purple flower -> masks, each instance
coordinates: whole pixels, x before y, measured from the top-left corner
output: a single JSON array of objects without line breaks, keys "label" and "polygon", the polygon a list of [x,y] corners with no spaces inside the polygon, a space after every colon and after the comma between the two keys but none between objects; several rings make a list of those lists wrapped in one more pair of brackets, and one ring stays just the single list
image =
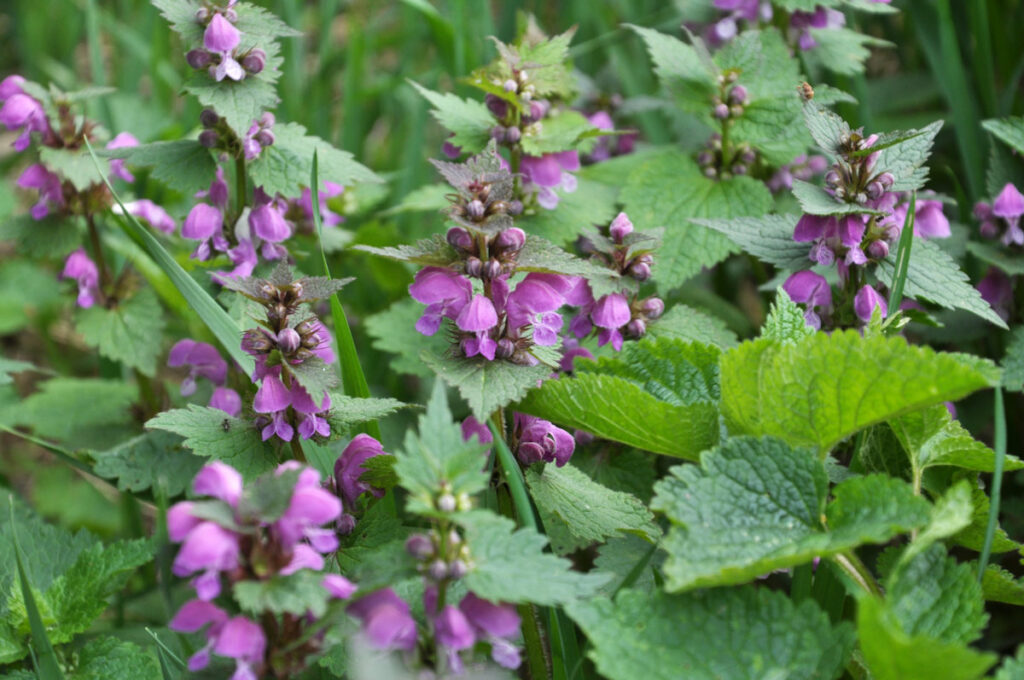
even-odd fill
[{"label": "purple flower", "polygon": [[857,316],[865,323],[870,320],[876,307],[880,308],[882,318],[886,317],[888,312],[886,300],[870,285],[864,285],[856,294],[854,300],[854,310]]},{"label": "purple flower", "polygon": [[[124,204],[127,212],[137,218],[145,221],[155,228],[167,234],[172,234],[175,230],[177,225],[174,219],[160,206],[148,199],[141,199]],[[120,211],[120,206],[114,206],[115,213]]]},{"label": "purple flower", "polygon": [[794,11],[790,18],[790,27],[799,34],[797,44],[801,50],[808,50],[818,46],[817,42],[810,33],[810,29],[830,29],[843,27],[845,23],[845,16],[841,11],[818,6],[814,12]]},{"label": "purple flower", "polygon": [[316,403],[306,390],[295,381],[291,390],[291,407],[300,415],[299,434],[304,439],[310,439],[315,433],[325,437],[330,435],[330,425],[321,413],[331,407],[330,395],[325,392],[320,404]]},{"label": "purple flower", "polygon": [[446,605],[433,619],[436,639],[442,645],[454,651],[470,648],[475,642],[475,636],[468,620],[461,610],[451,605]]},{"label": "purple flower", "polygon": [[425,335],[435,335],[444,316],[454,320],[472,297],[472,285],[467,279],[451,270],[438,267],[425,267],[416,274],[414,281],[409,287],[410,295],[417,301],[427,305],[421,317],[416,324],[416,330]]},{"label": "purple flower", "polygon": [[240,32],[221,13],[215,13],[204,33],[204,45],[207,50],[220,55],[220,63],[215,67],[210,66],[210,74],[219,82],[226,77],[238,81],[244,78],[245,73],[243,67],[232,57],[232,52],[238,45],[240,41]]},{"label": "purple flower", "polygon": [[[304,467],[301,471],[286,512],[272,526],[272,530],[281,546],[287,549],[299,549],[300,541],[307,539],[314,550],[319,553],[331,552],[337,549],[337,539],[333,531],[322,529],[321,525],[333,522],[342,514],[342,503],[336,496],[321,486],[319,473],[314,468]],[[296,462],[290,461],[278,467],[278,473],[302,467]],[[306,564],[310,563],[306,555]]]},{"label": "purple flower", "polygon": [[221,410],[233,417],[238,417],[241,412],[241,398],[236,391],[230,388],[222,387],[216,387],[207,406]]},{"label": "purple flower", "polygon": [[189,396],[195,393],[197,387],[196,382],[196,377],[205,377],[218,386],[223,385],[227,375],[227,364],[216,348],[209,344],[188,339],[183,339],[174,345],[169,353],[168,362],[168,367],[176,367],[189,366],[189,374],[181,384],[181,396]]},{"label": "purple flower", "polygon": [[580,345],[576,338],[564,338],[562,348],[562,355],[559,366],[560,370],[567,373],[573,371],[574,367],[574,362],[577,357],[581,357],[587,359],[593,359],[593,354],[588,350]]},{"label": "purple flower", "polygon": [[1024,245],[1024,231],[1020,226],[1020,219],[1024,212],[1024,197],[1013,184],[1007,183],[992,204],[992,214],[1005,220],[1008,228],[1002,239],[1003,245]]},{"label": "purple flower", "polygon": [[58,174],[49,171],[43,164],[33,164],[24,170],[16,182],[19,187],[29,189],[36,189],[39,193],[39,201],[31,208],[30,213],[34,220],[41,220],[49,214],[52,206],[59,208],[64,206],[62,183]]},{"label": "purple flower", "polygon": [[411,650],[415,648],[417,639],[416,623],[410,613],[409,605],[391,589],[387,588],[370,594],[349,605],[347,609],[349,613],[362,621],[363,631],[371,645],[378,649],[394,649]]},{"label": "purple flower", "polygon": [[793,273],[782,286],[792,300],[797,303],[802,303],[806,305],[805,318],[807,325],[815,329],[821,329],[821,320],[817,312],[818,309],[827,310],[831,308],[832,300],[832,293],[831,288],[825,278],[809,270]]},{"label": "purple flower", "polygon": [[601,329],[598,336],[598,347],[610,342],[616,351],[622,350],[623,338],[619,329],[630,321],[631,315],[629,304],[624,295],[620,293],[612,293],[604,296],[595,303],[591,316],[593,323]]},{"label": "purple flower", "polygon": [[575,441],[570,434],[546,420],[516,412],[514,416],[514,429],[518,436],[517,456],[523,464],[528,465],[541,461],[557,463],[558,468],[566,464],[574,451]]},{"label": "purple flower", "polygon": [[946,238],[951,235],[950,224],[943,212],[943,206],[940,200],[922,200],[917,202],[914,225],[914,235],[926,238]]},{"label": "purple flower", "polygon": [[554,192],[554,187],[560,187],[565,191],[570,193],[576,190],[576,178],[568,173],[579,169],[580,165],[578,154],[575,150],[555,153],[548,153],[539,157],[526,155],[522,159],[520,169],[523,175],[526,185],[537,190],[538,203],[544,208],[550,210],[556,207],[559,201],[558,195]]},{"label": "purple flower", "polygon": [[0,101],[6,100],[17,94],[24,94],[22,86],[26,81],[24,77],[16,74],[13,74],[0,81]]},{"label": "purple flower", "polygon": [[213,649],[214,653],[220,656],[236,659],[236,672],[231,676],[231,680],[258,680],[258,676],[254,669],[262,666],[266,645],[266,638],[261,627],[254,622],[243,616],[235,616],[226,622],[221,630]]},{"label": "purple flower", "polygon": [[254,235],[272,243],[279,243],[291,236],[291,228],[285,219],[282,211],[268,195],[261,188],[257,188],[254,193],[254,205],[249,214],[248,221]]},{"label": "purple flower", "polygon": [[[203,521],[190,530],[183,540],[182,546],[173,564],[173,570],[176,576],[188,576],[200,570],[215,576],[217,572],[233,569],[238,565],[239,549],[238,535],[210,521]],[[219,582],[204,592],[197,593],[201,599],[209,600],[219,594],[220,588]]]},{"label": "purple flower", "polygon": [[99,280],[98,270],[95,264],[88,256],[84,250],[80,248],[69,255],[65,263],[61,278],[76,280],[79,290],[77,301],[79,307],[88,308],[94,305],[99,292],[98,284]]},{"label": "purple flower", "polygon": [[[324,226],[335,226],[344,221],[343,217],[331,211],[328,206],[328,200],[342,194],[344,190],[344,186],[333,182],[323,181],[323,189],[318,193],[321,219]],[[304,188],[298,202],[307,220],[313,220],[312,193],[309,188]]]},{"label": "purple flower", "polygon": [[480,332],[489,330],[497,324],[498,318],[493,304],[490,299],[483,295],[477,294],[462,309],[456,318],[456,325],[462,330],[469,332]]},{"label": "purple flower", "polygon": [[356,436],[346,447],[335,463],[334,470],[334,480],[335,488],[342,501],[345,508],[354,510],[358,498],[366,491],[377,497],[382,496],[384,492],[359,479],[366,470],[363,465],[368,459],[380,455],[386,455],[380,442],[368,435],[361,433]]},{"label": "purple flower", "polygon": [[213,274],[212,278],[222,285],[226,279],[244,278],[250,276],[258,263],[258,258],[252,242],[248,239],[240,238],[237,246],[228,250],[227,254],[236,268],[229,272],[220,271]]},{"label": "purple flower", "polygon": [[233,508],[237,507],[238,502],[242,496],[243,482],[241,475],[233,467],[219,461],[215,461],[204,466],[198,473],[193,481],[193,491],[198,495],[210,496],[223,501]]},{"label": "purple flower", "polygon": [[22,151],[27,148],[31,141],[31,132],[45,132],[49,130],[49,126],[44,109],[38,101],[20,91],[20,84],[25,81],[10,81],[6,78],[4,90],[10,93],[8,97],[0,97],[3,101],[3,105],[0,109],[0,122],[10,130],[21,129],[21,134],[15,141],[13,145],[16,151]]},{"label": "purple flower", "polygon": [[[139,141],[131,133],[125,132],[121,132],[106,144],[106,149],[113,149],[139,146]],[[125,167],[125,163],[124,159],[112,159],[110,162],[111,175],[130,183],[134,182],[135,178]]]},{"label": "purple flower", "polygon": [[977,288],[983,299],[991,305],[998,315],[1006,321],[1009,317],[1010,308],[1013,297],[1013,284],[1011,278],[996,267],[990,267],[984,278],[977,284]]},{"label": "purple flower", "polygon": [[464,440],[468,442],[475,435],[481,444],[489,444],[493,442],[493,436],[489,428],[484,424],[471,415],[466,418],[461,424],[462,436]]},{"label": "purple flower", "polygon": [[208,259],[211,255],[211,242],[216,250],[225,250],[227,244],[222,234],[223,216],[220,209],[204,203],[198,203],[191,209],[182,226],[181,234],[183,238],[201,241],[196,250],[192,253],[192,257],[201,261]]},{"label": "purple flower", "polygon": [[634,228],[632,223],[625,212],[620,212],[611,223],[609,230],[610,235],[613,241],[617,244],[621,244],[623,240],[628,234],[632,233]]},{"label": "purple flower", "polygon": [[459,608],[477,635],[490,640],[492,647],[492,658],[501,666],[512,669],[517,668],[521,662],[519,650],[506,639],[515,637],[519,632],[521,620],[513,605],[505,604],[494,604],[469,592],[463,598],[459,604]]},{"label": "purple flower", "polygon": [[357,586],[343,576],[336,574],[328,574],[324,576],[322,584],[332,597],[340,599],[348,599],[357,591]]}]

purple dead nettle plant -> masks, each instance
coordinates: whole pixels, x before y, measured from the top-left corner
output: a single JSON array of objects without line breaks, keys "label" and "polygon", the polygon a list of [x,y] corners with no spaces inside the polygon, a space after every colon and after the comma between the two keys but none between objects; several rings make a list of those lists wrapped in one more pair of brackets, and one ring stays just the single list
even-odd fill
[{"label": "purple dead nettle plant", "polygon": [[[1024,215],[1024,196],[1014,184],[1007,182],[992,202],[978,202],[974,208],[974,215],[980,222],[979,231],[982,237],[991,241],[996,241],[1007,254],[1013,257],[1021,257],[1024,246],[1024,231],[1021,227],[1021,220]],[[991,266],[977,286],[984,300],[988,302],[1004,320],[1008,320],[1012,306],[1015,278],[996,266]]]},{"label": "purple dead nettle plant", "polygon": [[244,40],[245,36],[236,26],[239,18],[234,7],[238,0],[230,0],[225,6],[206,3],[196,11],[195,19],[202,27],[202,46],[191,49],[186,55],[186,60],[191,67],[198,70],[205,69],[213,79],[219,82],[226,78],[235,81],[240,81],[251,75],[259,74],[265,67],[267,56],[264,50],[246,45]]},{"label": "purple dead nettle plant", "polygon": [[213,345],[185,338],[176,343],[170,350],[167,363],[168,367],[175,368],[187,367],[189,371],[180,388],[181,395],[187,397],[197,393],[197,378],[205,378],[215,385],[207,406],[221,410],[233,417],[238,417],[241,412],[241,398],[235,390],[226,386],[228,374],[228,364]]}]

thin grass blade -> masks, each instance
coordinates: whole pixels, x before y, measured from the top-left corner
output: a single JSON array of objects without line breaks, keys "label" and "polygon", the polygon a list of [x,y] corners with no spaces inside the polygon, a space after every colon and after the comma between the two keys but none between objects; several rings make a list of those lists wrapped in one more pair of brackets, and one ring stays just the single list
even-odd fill
[{"label": "thin grass blade", "polygon": [[1007,445],[1006,420],[1002,387],[998,385],[995,389],[994,402],[994,447],[995,457],[991,491],[990,496],[990,506],[984,542],[978,565],[978,581],[981,582],[990,558],[995,533],[998,526],[998,518],[1001,500],[1001,493]]},{"label": "thin grass blade", "polygon": [[898,244],[896,269],[894,274],[893,283],[888,303],[888,310],[890,315],[895,314],[899,309],[908,272],[912,246],[916,204],[916,191],[911,196],[910,204]]}]

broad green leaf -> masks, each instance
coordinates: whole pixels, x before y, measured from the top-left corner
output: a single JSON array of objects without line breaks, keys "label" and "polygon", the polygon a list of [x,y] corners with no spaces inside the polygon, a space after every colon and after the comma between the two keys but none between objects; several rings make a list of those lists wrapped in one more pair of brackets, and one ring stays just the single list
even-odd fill
[{"label": "broad green leaf", "polygon": [[[67,303],[68,297],[64,291],[69,290],[72,284],[59,282],[50,271],[44,270],[35,258],[24,257],[16,259],[9,259],[0,264],[0,335],[10,335],[44,318],[53,309],[64,307]],[[24,255],[29,254],[16,245],[17,252]],[[0,233],[4,229],[0,225]]]},{"label": "broad green leaf", "polygon": [[444,236],[437,234],[429,238],[420,240],[414,244],[405,244],[393,247],[376,247],[356,244],[355,249],[402,262],[408,262],[424,266],[435,266],[446,267],[456,261],[458,257],[455,251],[446,241]]},{"label": "broad green leaf", "polygon": [[936,542],[954,535],[969,525],[973,515],[973,508],[971,500],[972,490],[967,480],[961,480],[950,488],[944,495],[937,499],[931,511],[931,517],[927,526],[916,535],[900,556],[900,565],[910,562]]},{"label": "broad green leaf", "polygon": [[541,96],[554,95],[566,100],[570,99],[575,86],[573,75],[566,63],[569,59],[569,45],[576,30],[574,27],[562,33],[546,39],[535,40],[526,36],[517,43],[516,48],[524,68],[528,69],[530,83],[534,86],[536,94]]},{"label": "broad green leaf", "polygon": [[381,178],[367,168],[356,161],[351,153],[337,149],[325,140],[308,134],[303,126],[296,123],[276,124],[273,129],[275,140],[273,145],[263,149],[258,158],[249,164],[248,171],[253,184],[263,187],[270,196],[278,193],[287,196],[297,196],[310,182],[314,152],[317,156],[319,166],[318,173],[321,181],[329,181],[348,186],[360,182],[381,182]]},{"label": "broad green leaf", "polygon": [[810,599],[796,606],[784,594],[766,589],[744,588],[704,590],[678,595],[624,589],[614,602],[603,596],[573,603],[566,610],[582,629],[593,647],[589,654],[602,676],[611,680],[699,680],[762,680],[766,678],[835,678],[846,662],[855,642],[852,627],[846,622],[833,627],[825,613]]},{"label": "broad green leaf", "polygon": [[589,177],[589,168],[596,168],[598,165],[584,167],[578,174],[577,189],[572,192],[560,192],[560,200],[555,210],[537,209],[531,214],[526,214],[516,220],[516,225],[524,229],[528,234],[535,235],[564,246],[571,244],[590,226],[609,224],[618,212],[616,200],[620,189],[620,185],[613,186]]},{"label": "broad green leaf", "polygon": [[942,642],[922,635],[912,636],[901,629],[898,622],[881,601],[864,597],[859,602],[857,620],[860,646],[868,667],[876,680],[933,680],[940,677],[946,680],[978,680],[998,659],[995,654],[978,652],[960,643]]},{"label": "broad green leaf", "polygon": [[875,166],[878,171],[890,171],[896,179],[892,191],[910,191],[921,188],[927,182],[928,170],[925,164],[929,157],[934,140],[943,124],[940,119],[918,130],[921,134],[912,136],[905,141],[880,151]]},{"label": "broad green leaf", "polygon": [[72,676],[73,680],[115,680],[119,679],[146,680],[160,680],[161,674],[158,659],[152,650],[144,649],[131,642],[113,637],[101,637],[88,641],[77,654],[78,663]]},{"label": "broad green leaf", "polygon": [[423,351],[420,358],[446,383],[456,388],[469,405],[474,416],[484,422],[498,409],[523,398],[529,391],[547,378],[552,370],[543,364],[524,366],[502,360],[488,361],[481,357],[470,359],[454,359]]},{"label": "broad green leaf", "polygon": [[36,258],[56,259],[65,256],[79,246],[82,241],[76,218],[49,216],[41,220],[35,220],[28,213],[0,220],[0,241],[14,241],[19,253]]},{"label": "broad green leaf", "polygon": [[327,419],[331,426],[332,434],[347,434],[352,433],[354,426],[368,421],[377,420],[387,416],[406,406],[406,404],[392,398],[362,398],[350,396],[335,392],[330,394],[331,400],[331,407]]},{"label": "broad green leaf", "polygon": [[372,505],[357,523],[352,533],[340,537],[340,545],[337,555],[338,565],[342,572],[351,577],[357,573],[382,550],[384,546],[397,543],[402,544],[410,531],[403,527],[400,519],[389,513],[385,504],[379,502]]},{"label": "broad green leaf", "polygon": [[619,199],[638,232],[649,232],[658,227],[665,227],[663,242],[655,257],[654,277],[660,291],[670,290],[680,285],[703,268],[713,266],[737,249],[731,240],[720,233],[691,222],[691,218],[728,218],[763,215],[772,206],[771,194],[763,183],[746,176],[737,176],[728,180],[716,181],[706,178],[692,159],[676,151],[669,151],[653,157],[630,173]]},{"label": "broad green leaf", "polygon": [[792,189],[793,194],[799,202],[804,213],[814,215],[835,215],[858,214],[883,215],[880,211],[871,210],[856,202],[843,202],[838,200],[819,186],[799,179],[794,179]]},{"label": "broad green leaf", "polygon": [[103,178],[97,170],[88,153],[83,151],[73,151],[68,149],[43,146],[40,150],[40,161],[55,171],[72,184],[77,191],[84,192],[94,185],[103,184]]},{"label": "broad green leaf", "polygon": [[968,241],[966,247],[969,252],[983,261],[1000,269],[1008,275],[1017,276],[1024,274],[1024,259],[1001,247],[988,242]]},{"label": "broad green leaf", "polygon": [[156,372],[158,356],[163,352],[162,335],[165,325],[164,313],[153,290],[147,287],[139,290],[128,299],[120,301],[115,307],[109,308],[98,305],[78,310],[76,328],[89,346],[97,348],[101,355],[135,369],[147,376],[153,376]]},{"label": "broad green leaf", "polygon": [[137,493],[151,489],[161,489],[171,498],[181,494],[188,488],[193,478],[205,461],[200,457],[186,450],[180,437],[163,431],[153,431],[138,436],[105,452],[94,454],[96,461],[93,469],[97,475],[110,479],[116,479],[119,490]]},{"label": "broad green leaf", "polygon": [[453,421],[443,382],[437,379],[425,413],[419,417],[417,432],[407,431],[401,452],[395,452],[395,471],[401,484],[409,493],[408,506],[410,511],[423,514],[435,512],[437,497],[441,495],[443,485],[457,500],[462,494],[471,495],[481,490],[487,485],[487,476],[483,469],[485,459],[484,452],[489,446],[481,443],[475,438],[468,442],[463,441],[461,427]]},{"label": "broad green leaf", "polygon": [[337,369],[329,365],[320,357],[313,356],[297,364],[289,364],[286,369],[298,383],[312,396],[314,400],[319,402],[328,391],[338,386],[339,380]]},{"label": "broad green leaf", "polygon": [[710,345],[724,349],[737,345],[736,335],[726,325],[724,321],[683,304],[677,304],[668,309],[659,319],[647,325],[647,338],[667,338]]},{"label": "broad green leaf", "polygon": [[661,532],[653,520],[653,516],[640,499],[627,493],[613,491],[601,485],[570,464],[563,467],[545,465],[542,470],[535,466],[526,471],[526,481],[534,501],[540,510],[558,518],[572,535],[589,544],[623,533],[638,534],[653,542],[660,537]]},{"label": "broad green leaf", "polygon": [[528,235],[525,244],[517,256],[516,267],[518,271],[551,273],[587,277],[595,298],[599,297],[609,292],[617,292],[627,286],[629,281],[620,277],[617,273],[592,261],[579,258],[567,252],[560,247],[540,237]]},{"label": "broad green leaf", "polygon": [[[32,662],[41,680],[63,680],[63,674],[39,610],[25,566],[16,533],[12,533],[12,541],[23,605],[33,648],[28,649],[32,654]],[[18,641],[9,629],[19,627],[17,622],[11,620],[9,615],[3,622],[6,651],[14,653],[13,660],[24,654],[24,642],[19,650]],[[13,504],[10,508],[11,525],[15,524]]]},{"label": "broad green leaf", "polygon": [[992,119],[983,121],[982,126],[997,138],[1011,147],[1019,153],[1024,154],[1024,117],[1018,116],[1012,116],[1002,119]]},{"label": "broad green leaf", "polygon": [[1024,680],[1024,644],[1018,647],[1016,655],[1011,658],[1007,658],[994,676],[994,680]]},{"label": "broad green leaf", "polygon": [[575,111],[567,110],[552,115],[543,119],[536,128],[536,134],[529,131],[522,139],[521,143],[524,153],[535,156],[576,149],[577,143],[583,135],[597,130],[583,115]]},{"label": "broad green leaf", "polygon": [[[879,475],[853,478],[834,488],[834,501],[825,508],[828,483],[823,462],[810,449],[793,449],[778,439],[735,437],[702,456],[702,466],[678,466],[655,487],[656,495],[651,508],[665,512],[673,526],[663,544],[670,556],[665,565],[666,588],[672,592],[696,587],[744,583],[774,570],[794,566],[851,549],[865,543],[882,543],[902,532],[925,525],[929,515],[927,502],[914,495],[906,483]],[[827,518],[827,529],[822,523],[823,513]]]},{"label": "broad green leaf", "polygon": [[252,423],[232,417],[218,409],[191,404],[187,408],[165,411],[146,422],[147,429],[165,430],[184,437],[183,445],[191,449],[197,455],[224,462],[234,467],[249,481],[260,474],[276,467],[279,457],[271,444],[262,440],[259,429]]},{"label": "broad green leaf", "polygon": [[776,290],[776,295],[761,331],[761,337],[768,339],[780,344],[792,344],[814,334],[814,330],[807,325],[802,311],[790,298],[782,287]]},{"label": "broad green leaf", "polygon": [[695,48],[674,37],[655,30],[636,26],[628,26],[643,39],[654,66],[654,70],[662,87],[670,94],[681,108],[689,113],[702,114],[709,108],[712,96],[718,92],[713,65],[703,61]]},{"label": "broad green leaf", "polygon": [[592,448],[577,450],[573,456],[572,463],[598,483],[610,489],[633,495],[647,503],[650,499],[657,474],[657,459],[651,454],[635,449],[624,449],[619,446],[611,444]]},{"label": "broad green leaf", "polygon": [[803,108],[803,116],[805,124],[815,142],[821,150],[833,158],[838,155],[840,138],[851,133],[850,125],[841,117],[812,99],[804,101]]},{"label": "broad green leaf", "polygon": [[328,604],[329,594],[322,584],[324,576],[323,572],[303,569],[295,573],[285,576],[275,576],[265,580],[246,580],[235,583],[232,589],[232,593],[240,608],[251,616],[258,616],[266,612],[303,616],[309,613],[316,617],[323,616]]},{"label": "broad green leaf", "polygon": [[[983,298],[949,255],[933,242],[915,238],[904,288],[905,295],[930,301],[946,309],[964,309],[1002,328],[1007,328],[1006,324]],[[896,266],[896,255],[892,252],[889,257],[879,262],[876,274],[885,285],[892,286]]]},{"label": "broad green leaf", "polygon": [[466,153],[476,153],[485,148],[490,139],[490,130],[497,122],[483,102],[461,98],[453,94],[435,92],[410,81],[417,92],[431,103],[433,116],[445,129],[454,134],[448,141],[456,147],[462,147]]},{"label": "broad green leaf", "polygon": [[[971,493],[971,502],[973,509],[973,514],[970,524],[951,538],[951,542],[978,552],[982,551],[987,529],[990,501],[985,491],[972,484]],[[1010,539],[1005,530],[997,526],[993,539],[991,552],[995,554],[1019,550],[1023,547],[1017,541]]]},{"label": "broad green leaf", "polygon": [[600,594],[610,598],[619,590],[625,588],[650,593],[657,588],[654,576],[655,570],[659,568],[664,559],[664,553],[640,536],[634,534],[613,538],[598,548],[598,555],[594,562],[596,572],[612,574],[614,578],[600,589]]},{"label": "broad green leaf", "polygon": [[999,382],[999,371],[987,360],[962,354],[938,353],[926,347],[909,346],[902,337],[863,336],[854,330],[815,335],[784,346],[765,339],[744,343],[722,355],[722,412],[732,434],[773,434],[795,445],[814,445],[823,453],[845,438],[866,426],[945,401],[959,399],[967,394]]},{"label": "broad green leaf", "polygon": [[810,54],[827,69],[840,75],[853,76],[863,73],[865,68],[865,62],[871,54],[870,47],[891,47],[892,43],[882,40],[842,27],[824,29],[810,28],[810,34],[818,44]]},{"label": "broad green leaf", "polygon": [[154,142],[133,147],[125,147],[97,152],[100,157],[124,159],[127,164],[132,166],[153,168],[150,176],[187,196],[208,188],[216,176],[217,164],[210,151],[196,140],[184,139],[182,140]]},{"label": "broad green leaf", "polygon": [[431,336],[424,336],[414,330],[415,323],[422,314],[424,306],[411,298],[405,298],[394,303],[387,309],[366,318],[364,322],[367,334],[372,338],[372,345],[375,349],[391,354],[390,367],[393,372],[411,374],[426,377],[433,375],[432,369],[419,359],[419,352],[425,348],[434,354],[439,355],[443,354],[450,344],[442,332]]},{"label": "broad green leaf", "polygon": [[809,263],[809,248],[807,243],[799,243],[793,240],[794,229],[799,217],[792,215],[765,215],[761,217],[754,217],[727,219],[696,219],[692,222],[714,230],[723,234],[744,251],[764,261],[785,269],[804,269]]},{"label": "broad green leaf", "polygon": [[480,597],[491,600],[517,603],[530,602],[542,605],[566,604],[590,596],[610,578],[604,574],[582,574],[571,570],[569,561],[544,552],[549,539],[530,528],[515,529],[515,523],[509,519],[484,510],[459,514],[455,519],[466,531],[466,543],[469,547],[471,568],[465,579],[466,587]]},{"label": "broad green leaf", "polygon": [[994,564],[989,564],[984,572],[981,584],[985,600],[1004,603],[1019,606],[1024,606],[1024,582],[1011,573]]},{"label": "broad green leaf", "polygon": [[0,385],[7,385],[13,383],[13,374],[31,370],[38,372],[48,372],[44,369],[39,369],[33,364],[29,362],[0,357]]},{"label": "broad green leaf", "polygon": [[[995,453],[987,446],[973,438],[957,421],[952,419],[946,407],[942,404],[913,412],[892,420],[889,424],[914,468],[921,470],[934,466],[943,465],[984,472],[993,472]],[[1024,468],[1024,462],[1015,456],[1007,455],[1004,469],[1008,472]]]},{"label": "broad green leaf", "polygon": [[39,391],[31,395],[15,407],[12,421],[32,427],[37,435],[70,443],[76,446],[89,446],[108,439],[124,430],[117,426],[126,426],[131,420],[131,406],[137,395],[136,386],[120,381],[95,379],[58,377],[43,383]]},{"label": "broad green leaf", "polygon": [[1024,327],[1017,327],[1012,333],[1006,349],[1006,353],[1002,361],[1003,373],[1003,387],[1008,390],[1020,392],[1024,391]]}]

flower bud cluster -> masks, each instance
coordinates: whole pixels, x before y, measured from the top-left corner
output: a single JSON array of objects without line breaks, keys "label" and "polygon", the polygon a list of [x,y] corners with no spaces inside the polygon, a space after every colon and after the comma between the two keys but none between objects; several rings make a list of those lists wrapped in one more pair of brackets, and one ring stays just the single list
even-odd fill
[{"label": "flower bud cluster", "polygon": [[206,4],[198,9],[195,16],[196,22],[203,26],[203,45],[190,50],[186,55],[186,62],[193,68],[197,70],[205,69],[213,79],[219,82],[227,78],[239,82],[249,75],[259,74],[265,68],[267,56],[265,51],[255,47],[242,51],[238,49],[242,35],[235,25],[239,18],[233,6],[236,0],[231,0],[226,8],[211,4]]},{"label": "flower bud cluster", "polygon": [[242,157],[249,161],[256,160],[263,148],[274,144],[275,138],[272,129],[275,123],[274,114],[265,111],[258,120],[254,120],[247,132],[241,139],[213,109],[204,109],[200,115],[200,121],[204,129],[200,134],[198,140],[205,147],[226,152],[230,156],[235,158]]},{"label": "flower bud cluster", "polygon": [[[517,256],[527,241],[525,231],[515,227],[508,228],[489,238],[485,235],[475,237],[466,229],[459,227],[451,227],[446,234],[446,240],[460,255],[461,270],[466,276],[488,281],[512,274],[515,270]],[[488,258],[485,262],[480,255],[484,255]]]},{"label": "flower bud cluster", "polygon": [[713,133],[697,156],[697,162],[703,174],[710,179],[729,179],[733,176],[748,174],[758,160],[757,152],[746,143],[739,144],[726,149],[722,143],[722,135],[718,133]]},{"label": "flower bud cluster", "polygon": [[459,193],[448,195],[450,206],[447,214],[455,221],[473,230],[483,230],[508,224],[509,217],[522,213],[522,203],[511,198],[511,182],[508,180],[482,176],[464,184]]},{"label": "flower bud cluster", "polygon": [[775,193],[792,188],[794,179],[808,181],[819,175],[823,174],[828,168],[828,161],[826,157],[819,155],[800,154],[789,163],[779,168],[766,183],[770,190]]},{"label": "flower bud cluster", "polygon": [[[233,616],[212,601],[229,599],[235,585],[242,582],[279,580],[303,570],[324,570],[324,556],[338,549],[338,538],[329,526],[341,513],[341,501],[321,487],[319,473],[292,460],[253,484],[253,489],[274,485],[291,486],[289,502],[283,510],[264,507],[257,491],[244,490],[242,476],[233,468],[219,461],[205,465],[193,481],[193,492],[209,500],[183,501],[171,506],[166,517],[170,539],[182,545],[171,567],[177,577],[190,577],[197,596],[183,605],[169,624],[173,630],[192,633],[205,629],[206,644],[187,661],[191,672],[205,668],[210,662],[211,654],[236,660],[235,678],[253,678],[292,673],[304,667],[305,659],[319,648],[321,637],[304,634],[313,617],[280,614],[281,621],[270,611],[254,619],[241,615]],[[348,599],[356,589],[346,578],[330,573],[321,579],[325,597]]]},{"label": "flower bud cluster", "polygon": [[737,118],[743,115],[744,108],[749,102],[749,96],[746,87],[740,84],[735,84],[739,76],[738,71],[730,69],[718,75],[719,93],[713,96],[711,114],[716,120],[724,121]]},{"label": "flower bud cluster", "polygon": [[839,200],[866,206],[871,202],[879,201],[893,186],[895,179],[889,171],[874,172],[879,152],[870,153],[866,151],[878,140],[878,135],[862,136],[862,129],[840,136],[837,160],[825,175],[826,190]]}]

